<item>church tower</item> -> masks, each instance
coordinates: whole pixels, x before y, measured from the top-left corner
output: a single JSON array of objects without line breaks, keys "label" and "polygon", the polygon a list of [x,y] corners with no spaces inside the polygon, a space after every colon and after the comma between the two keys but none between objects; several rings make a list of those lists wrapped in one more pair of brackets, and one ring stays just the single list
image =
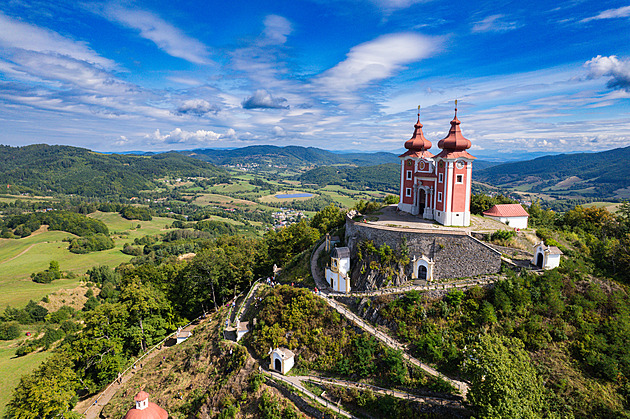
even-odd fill
[{"label": "church tower", "polygon": [[435,220],[444,225],[461,226],[470,226],[470,206],[472,171],[472,163],[475,158],[466,151],[471,147],[471,142],[462,135],[460,127],[460,122],[457,117],[457,101],[455,101],[455,115],[451,123],[451,127],[447,136],[438,142],[438,147],[443,150],[435,158],[437,180],[434,206]]}]

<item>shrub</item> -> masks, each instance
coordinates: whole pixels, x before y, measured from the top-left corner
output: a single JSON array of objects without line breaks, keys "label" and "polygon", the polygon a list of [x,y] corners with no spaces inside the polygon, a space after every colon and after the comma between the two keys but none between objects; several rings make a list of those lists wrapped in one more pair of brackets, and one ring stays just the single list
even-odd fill
[{"label": "shrub", "polygon": [[12,340],[17,338],[20,334],[20,330],[16,322],[2,322],[0,325],[0,340]]}]

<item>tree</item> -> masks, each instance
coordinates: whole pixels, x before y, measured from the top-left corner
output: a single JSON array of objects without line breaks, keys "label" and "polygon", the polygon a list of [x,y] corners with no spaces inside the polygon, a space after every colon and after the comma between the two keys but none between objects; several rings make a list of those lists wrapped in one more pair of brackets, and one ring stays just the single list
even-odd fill
[{"label": "tree", "polygon": [[464,366],[465,370],[469,375],[472,383],[468,395],[469,401],[476,406],[482,418],[537,418],[542,407],[543,393],[541,381],[537,375],[531,360],[522,343],[519,339],[490,335],[485,335],[467,351]]},{"label": "tree", "polygon": [[66,356],[60,354],[53,356],[32,373],[22,377],[20,383],[13,393],[12,398],[8,405],[7,418],[24,419],[63,417],[73,417],[72,409],[77,400],[75,392],[79,385],[72,361]]},{"label": "tree", "polygon": [[339,227],[343,226],[345,219],[345,212],[338,207],[333,204],[331,204],[320,211],[315,215],[311,221],[311,227],[316,228],[323,234],[332,230]]}]

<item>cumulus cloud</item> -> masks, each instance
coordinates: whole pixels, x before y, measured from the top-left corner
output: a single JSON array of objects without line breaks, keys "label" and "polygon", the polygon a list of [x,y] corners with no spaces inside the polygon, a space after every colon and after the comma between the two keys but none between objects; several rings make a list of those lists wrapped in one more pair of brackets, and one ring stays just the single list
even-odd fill
[{"label": "cumulus cloud", "polygon": [[220,109],[215,105],[211,104],[207,101],[202,99],[191,99],[185,101],[179,105],[176,111],[177,114],[184,115],[203,116],[209,113],[217,113]]},{"label": "cumulus cloud", "polygon": [[323,86],[331,91],[352,91],[365,86],[373,82],[387,78],[408,64],[430,56],[438,50],[441,43],[439,39],[428,37],[413,33],[398,33],[381,36],[371,41],[353,47],[349,52],[346,59],[324,73],[316,80],[316,84]]},{"label": "cumulus cloud", "polygon": [[198,144],[199,143],[209,143],[218,141],[222,136],[214,131],[208,130],[187,131],[180,128],[177,128],[168,133],[162,134],[160,130],[156,129],[152,134],[145,135],[145,139],[155,141],[161,143],[173,144],[182,143]]},{"label": "cumulus cloud", "polygon": [[103,9],[101,14],[110,20],[118,23],[129,28],[135,29],[140,31],[140,36],[153,42],[160,49],[172,56],[183,59],[196,64],[206,64],[210,63],[209,57],[209,52],[206,46],[199,41],[186,35],[183,31],[150,12],[134,9],[130,9],[117,5],[110,4]]},{"label": "cumulus cloud", "polygon": [[281,97],[273,97],[270,93],[263,89],[259,89],[251,96],[242,101],[242,107],[245,109],[287,109],[290,107],[286,104],[288,99]]},{"label": "cumulus cloud", "polygon": [[292,27],[290,22],[285,18],[281,16],[275,15],[268,15],[264,21],[264,29],[263,33],[267,41],[274,44],[283,44],[287,41],[287,37],[292,31]]},{"label": "cumulus cloud", "polygon": [[598,14],[598,15],[587,18],[581,20],[581,22],[588,22],[594,20],[608,19],[615,18],[630,17],[630,6],[625,6],[619,8],[606,10]]},{"label": "cumulus cloud", "polygon": [[488,32],[502,32],[512,30],[517,28],[521,26],[514,22],[504,20],[505,16],[501,14],[495,14],[487,17],[479,21],[474,23],[471,30],[473,33]]},{"label": "cumulus cloud", "polygon": [[620,60],[615,56],[604,57],[604,56],[599,55],[583,64],[588,70],[588,77],[591,78],[610,77],[607,83],[607,87],[617,90],[625,90],[626,92],[630,92],[630,60]]}]

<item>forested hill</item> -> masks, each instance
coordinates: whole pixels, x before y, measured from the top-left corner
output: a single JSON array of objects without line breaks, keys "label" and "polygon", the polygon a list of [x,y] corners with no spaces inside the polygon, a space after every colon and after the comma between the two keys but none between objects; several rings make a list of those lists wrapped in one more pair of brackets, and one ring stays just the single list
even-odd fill
[{"label": "forested hill", "polygon": [[474,176],[476,180],[497,185],[513,187],[524,184],[531,184],[533,191],[541,191],[547,188],[559,188],[576,191],[581,194],[599,197],[614,197],[621,189],[630,187],[630,146],[597,153],[588,153],[566,154],[542,157],[527,161],[501,164],[477,171]]},{"label": "forested hill", "polygon": [[282,147],[267,145],[258,145],[229,150],[201,149],[181,152],[185,155],[216,164],[224,165],[245,164],[250,163],[261,164],[284,165],[298,167],[317,165],[349,164],[363,166],[400,162],[396,154],[383,152],[373,153],[336,153],[313,147],[288,146]]},{"label": "forested hill", "polygon": [[8,192],[21,192],[28,191],[42,194],[57,193],[104,197],[119,196],[129,197],[137,195],[139,191],[156,188],[155,180],[166,176],[177,177],[200,177],[215,178],[227,176],[225,170],[208,163],[199,161],[177,153],[166,153],[149,156],[140,156],[96,153],[86,149],[74,147],[39,144],[20,147],[0,146],[0,192],[6,188]]},{"label": "forested hill", "polygon": [[341,185],[353,189],[361,190],[367,187],[373,189],[379,190],[392,193],[398,193],[400,186],[400,163],[391,163],[372,166],[359,167],[329,166],[324,166],[313,169],[301,175],[299,179],[302,183],[309,184],[316,184],[320,186],[325,186],[331,184]]}]

